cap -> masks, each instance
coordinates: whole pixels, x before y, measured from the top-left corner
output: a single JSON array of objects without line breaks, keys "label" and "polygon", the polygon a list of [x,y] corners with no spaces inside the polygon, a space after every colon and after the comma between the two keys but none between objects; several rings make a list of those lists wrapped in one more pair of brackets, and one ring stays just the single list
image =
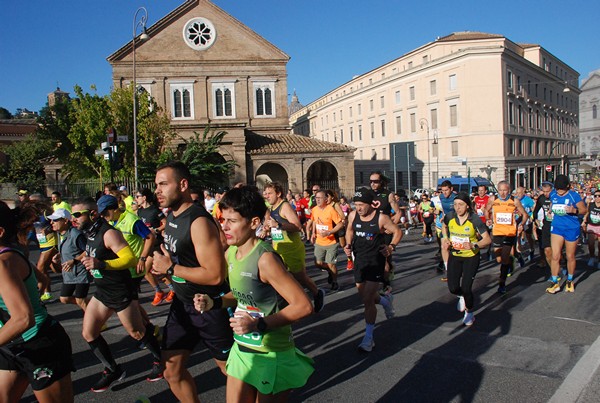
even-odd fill
[{"label": "cap", "polygon": [[119,187],[118,190],[121,191],[127,191],[127,187],[123,185]]},{"label": "cap", "polygon": [[554,186],[556,189],[565,190],[569,188],[569,180],[567,176],[562,174],[558,175],[557,175],[555,179]]},{"label": "cap", "polygon": [[98,209],[98,213],[101,214],[106,210],[109,209],[118,209],[118,201],[114,196],[110,195],[103,195],[98,199],[97,203]]},{"label": "cap", "polygon": [[547,186],[554,187],[553,183],[549,181],[544,181],[540,184],[543,186]]},{"label": "cap", "polygon": [[69,220],[71,219],[71,215],[69,211],[63,208],[58,208],[53,214],[47,217],[48,219],[53,220],[64,219]]},{"label": "cap", "polygon": [[367,188],[359,188],[355,193],[353,199],[353,201],[357,202],[361,202],[365,203],[370,204],[373,202],[373,193],[371,189]]},{"label": "cap", "polygon": [[27,195],[29,194],[28,190],[23,189],[19,189],[21,190],[17,190],[19,191],[15,193],[18,195],[21,196]]}]

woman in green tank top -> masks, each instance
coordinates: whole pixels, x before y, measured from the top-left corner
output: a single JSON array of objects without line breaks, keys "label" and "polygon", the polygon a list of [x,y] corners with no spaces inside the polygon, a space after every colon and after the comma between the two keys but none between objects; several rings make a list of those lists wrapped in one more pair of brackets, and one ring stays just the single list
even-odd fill
[{"label": "woman in green tank top", "polygon": [[226,253],[231,291],[220,299],[213,300],[206,295],[196,295],[195,306],[200,312],[212,309],[227,308],[232,316],[230,320],[235,342],[227,362],[227,401],[262,401],[268,396],[268,401],[287,401],[290,390],[304,386],[313,371],[313,361],[296,348],[292,337],[291,324],[312,313],[312,306],[303,290],[287,271],[282,261],[269,244],[257,238],[255,232],[267,211],[261,196],[254,187],[241,187],[227,192],[220,203],[224,219],[223,228],[229,247]]},{"label": "woman in green tank top", "polygon": [[[36,279],[33,267],[21,252],[14,248],[17,238],[17,227],[20,221],[19,210],[11,210],[5,203],[0,201],[0,384],[4,386],[0,391],[0,401],[18,401],[30,383],[38,401],[50,401],[73,402],[72,384],[70,374],[72,368],[70,340],[62,327],[50,317],[40,302]],[[66,355],[61,360],[60,355]]]}]

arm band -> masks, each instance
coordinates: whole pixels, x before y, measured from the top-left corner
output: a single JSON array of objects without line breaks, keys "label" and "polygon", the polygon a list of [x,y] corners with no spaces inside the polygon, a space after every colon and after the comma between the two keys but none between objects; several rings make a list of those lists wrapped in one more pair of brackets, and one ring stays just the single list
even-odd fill
[{"label": "arm band", "polygon": [[105,261],[106,269],[109,270],[123,270],[135,267],[137,263],[137,259],[128,245],[116,253],[119,258]]}]

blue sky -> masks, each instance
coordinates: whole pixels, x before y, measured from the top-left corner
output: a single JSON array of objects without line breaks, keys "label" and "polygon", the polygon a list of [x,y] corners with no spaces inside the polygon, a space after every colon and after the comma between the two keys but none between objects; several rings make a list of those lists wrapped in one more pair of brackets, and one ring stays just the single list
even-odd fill
[{"label": "blue sky", "polygon": [[[290,94],[295,88],[301,103],[306,104],[357,75],[368,71],[441,36],[464,30],[502,34],[514,42],[537,43],[574,68],[585,78],[591,70],[600,69],[600,51],[597,26],[600,15],[600,1],[575,1],[515,1],[444,1],[368,0],[213,0],[216,4],[291,56],[288,66],[288,86]],[[13,113],[18,107],[38,111],[46,104],[46,96],[58,86],[70,93],[76,83],[89,92],[93,84],[101,95],[109,93],[111,84],[111,69],[105,58],[131,40],[134,13],[138,6],[145,6],[149,12],[149,26],[181,4],[184,0],[58,0],[3,1],[0,17],[0,105]]]}]

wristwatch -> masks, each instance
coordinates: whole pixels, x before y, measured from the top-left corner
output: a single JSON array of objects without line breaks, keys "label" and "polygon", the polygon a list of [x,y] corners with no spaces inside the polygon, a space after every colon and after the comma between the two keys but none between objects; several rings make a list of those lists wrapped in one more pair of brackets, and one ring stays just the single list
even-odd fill
[{"label": "wristwatch", "polygon": [[392,251],[395,251],[396,250],[396,246],[398,245],[392,243],[388,245],[391,247],[392,247]]},{"label": "wristwatch", "polygon": [[257,330],[262,333],[264,333],[267,329],[267,325],[263,317],[259,317],[258,319],[257,326]]},{"label": "wristwatch", "polygon": [[143,261],[141,262],[145,262],[147,261],[147,257],[142,256],[142,257],[139,258],[139,260]]},{"label": "wristwatch", "polygon": [[174,263],[167,269],[166,274],[172,276],[174,275],[174,269],[175,265]]}]

